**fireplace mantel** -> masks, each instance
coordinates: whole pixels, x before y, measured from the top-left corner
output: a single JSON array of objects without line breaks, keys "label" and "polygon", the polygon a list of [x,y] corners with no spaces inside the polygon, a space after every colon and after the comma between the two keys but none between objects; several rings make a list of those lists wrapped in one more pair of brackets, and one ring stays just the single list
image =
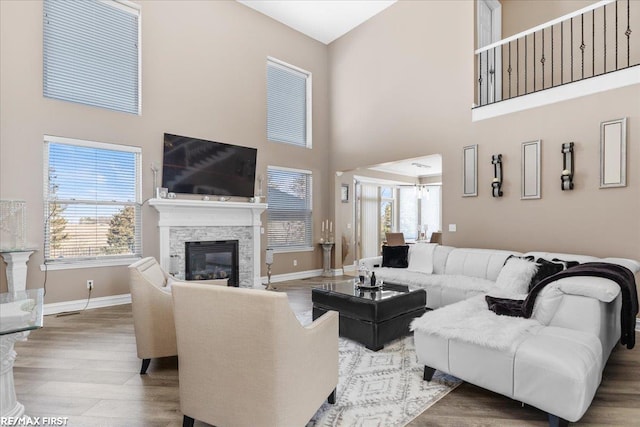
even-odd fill
[{"label": "fireplace mantel", "polygon": [[261,286],[260,273],[260,251],[261,223],[260,216],[268,206],[264,203],[256,203],[221,201],[211,201],[187,199],[164,199],[154,198],[149,200],[149,205],[159,212],[158,220],[160,251],[160,263],[163,268],[170,272],[171,243],[170,238],[171,229],[183,228],[196,229],[203,229],[209,227],[251,227],[252,262],[253,287]]}]

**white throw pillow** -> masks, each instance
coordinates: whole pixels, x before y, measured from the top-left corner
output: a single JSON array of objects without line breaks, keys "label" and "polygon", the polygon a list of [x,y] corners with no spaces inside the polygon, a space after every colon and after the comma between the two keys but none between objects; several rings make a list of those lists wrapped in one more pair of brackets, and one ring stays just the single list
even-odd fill
[{"label": "white throw pillow", "polygon": [[437,244],[427,243],[416,243],[409,246],[409,254],[408,271],[420,272],[429,274],[433,274],[433,255]]},{"label": "white throw pillow", "polygon": [[518,295],[527,294],[529,285],[531,280],[538,270],[538,266],[535,262],[529,261],[519,258],[510,258],[502,268],[497,278],[495,288],[508,294]]}]

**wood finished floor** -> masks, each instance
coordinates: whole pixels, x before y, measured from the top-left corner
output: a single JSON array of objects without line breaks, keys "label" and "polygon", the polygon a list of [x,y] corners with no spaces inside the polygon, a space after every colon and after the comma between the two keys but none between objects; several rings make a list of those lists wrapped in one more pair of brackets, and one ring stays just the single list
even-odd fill
[{"label": "wood finished floor", "polygon": [[[131,309],[130,304],[90,310],[75,315],[59,317],[46,315],[43,329],[32,332],[27,341],[16,344],[17,357],[14,372],[18,400],[25,405],[28,414],[34,416],[69,416],[69,426],[120,426],[124,427],[147,426],[182,426],[182,416],[179,407],[177,358],[173,357],[152,360],[147,376],[139,376],[140,361],[136,355]],[[413,427],[452,426],[547,426],[546,415],[540,411],[499,395],[465,383],[424,412],[409,425]],[[590,408],[579,424],[587,426],[619,426],[640,425],[640,349],[627,350],[619,346],[611,356],[603,375],[603,381]],[[310,290],[313,285],[327,280],[318,278],[275,284],[279,291],[287,292],[291,305],[296,310],[311,310]],[[636,339],[640,344],[640,333],[636,332]],[[207,424],[195,422],[201,427]]]}]

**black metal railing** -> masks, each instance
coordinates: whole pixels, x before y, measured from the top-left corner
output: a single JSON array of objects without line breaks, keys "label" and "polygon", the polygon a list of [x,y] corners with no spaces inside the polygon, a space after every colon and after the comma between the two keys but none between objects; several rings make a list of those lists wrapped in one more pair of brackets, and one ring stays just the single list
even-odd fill
[{"label": "black metal railing", "polygon": [[640,30],[635,31],[640,25],[640,2],[626,0],[606,0],[479,49],[475,52],[477,60],[477,83],[476,106],[482,106],[635,66],[640,64]]}]

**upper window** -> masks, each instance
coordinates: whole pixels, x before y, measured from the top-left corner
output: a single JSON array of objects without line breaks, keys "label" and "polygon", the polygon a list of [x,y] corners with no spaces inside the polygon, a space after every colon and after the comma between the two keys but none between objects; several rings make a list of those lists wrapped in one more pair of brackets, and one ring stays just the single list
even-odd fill
[{"label": "upper window", "polygon": [[272,58],[268,58],[267,65],[267,140],[285,143],[311,148],[312,144],[311,131],[311,73]]},{"label": "upper window", "polygon": [[295,250],[312,248],[312,191],[312,175],[310,171],[273,167],[269,166],[268,171],[268,246],[274,249]]},{"label": "upper window", "polygon": [[44,167],[45,242],[44,255],[46,263],[75,263],[83,261],[105,261],[115,258],[141,257],[140,166],[141,148],[64,138],[45,136]]},{"label": "upper window", "polygon": [[95,0],[73,1],[44,0],[43,87],[45,97],[80,103],[135,114],[140,114],[140,11],[138,6],[129,2],[108,0],[104,1]]}]

